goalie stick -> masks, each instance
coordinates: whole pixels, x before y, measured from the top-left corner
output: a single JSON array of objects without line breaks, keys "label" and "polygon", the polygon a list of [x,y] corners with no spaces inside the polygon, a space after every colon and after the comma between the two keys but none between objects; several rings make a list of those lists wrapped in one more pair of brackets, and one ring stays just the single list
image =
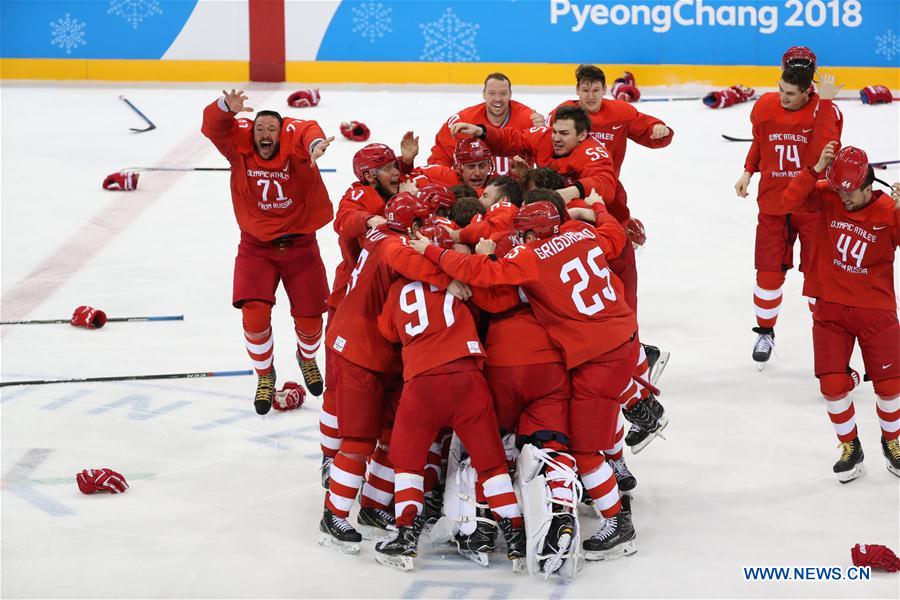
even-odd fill
[{"label": "goalie stick", "polygon": [[156,128],[155,124],[145,115],[133,104],[126,98],[122,94],[118,97],[124,102],[142,118],[148,125],[148,127],[143,129],[135,128],[130,128],[131,132],[138,133],[146,132]]},{"label": "goalie stick", "polygon": [[[106,323],[121,322],[143,322],[166,321],[184,321],[184,315],[166,315],[164,316],[149,316],[127,317],[115,317],[106,319]],[[66,324],[70,323],[71,319],[47,319],[45,320],[28,320],[6,321],[0,321],[0,325],[42,324]]]},{"label": "goalie stick", "polygon": [[4,382],[0,383],[0,387],[11,386],[56,384],[69,383],[83,383],[100,382],[167,379],[196,378],[222,377],[233,376],[242,376],[254,374],[252,370],[237,370],[235,371],[203,372],[167,374],[136,375],[120,376],[77,378],[53,380],[35,380]]}]

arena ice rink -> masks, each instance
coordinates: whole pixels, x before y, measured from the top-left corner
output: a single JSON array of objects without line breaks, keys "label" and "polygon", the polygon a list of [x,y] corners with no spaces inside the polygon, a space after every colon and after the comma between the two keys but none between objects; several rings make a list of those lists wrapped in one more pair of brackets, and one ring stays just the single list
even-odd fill
[{"label": "arena ice rink", "polygon": [[[627,559],[586,565],[572,583],[513,574],[501,553],[486,570],[423,538],[415,572],[403,573],[375,564],[371,542],[355,557],[317,546],[323,491],[320,485],[316,397],[295,412],[257,416],[252,405],[256,377],[11,387],[2,390],[2,596],[11,598],[284,597],[566,598],[599,597],[897,598],[898,576],[874,572],[870,581],[745,582],[743,566],[849,566],[854,543],[881,543],[900,552],[900,481],[885,469],[870,383],[852,392],[869,473],[848,485],[840,485],[831,472],[837,442],[812,373],[811,320],[796,271],[788,275],[773,360],[761,374],[752,363],[755,201],[733,194],[749,144],[725,142],[720,133],[748,138],[750,103],[715,112],[696,102],[640,103],[639,110],[661,117],[676,132],[672,146],[654,152],[631,143],[622,173],[633,213],[645,223],[649,240],[639,256],[641,337],[673,353],[660,385],[670,421],[666,436],[627,461],[638,480],[633,506],[639,553]],[[60,325],[2,326],[2,380],[249,369],[238,311],[230,306],[232,267],[238,239],[226,173],[143,173],[137,192],[105,192],[100,185],[106,174],[131,166],[226,166],[210,142],[200,134],[201,112],[224,85],[148,86],[39,84],[2,82],[2,319],[66,318],[82,303],[104,309],[110,316],[184,314],[184,322],[110,324],[97,332]],[[375,140],[397,147],[404,130],[420,134],[420,162],[426,160],[438,125],[458,109],[481,101],[478,88],[323,87],[323,102],[316,108],[289,109],[284,98],[300,86],[251,84],[248,105],[319,121],[328,134],[336,134],[341,120],[366,121]],[[868,106],[852,101],[839,104],[845,115],[844,143],[863,147],[872,160],[900,160],[900,106]],[[274,324],[278,381],[300,380],[286,299],[280,289]],[[361,145],[341,139],[332,144],[319,166],[338,170],[323,176],[335,205],[352,180],[351,157]],[[123,495],[81,495],[74,474],[87,467],[110,467],[124,474],[132,487]],[[571,89],[514,89],[512,97],[545,113],[572,94]],[[330,226],[319,238],[330,279],[340,254]],[[124,94],[157,124],[156,131],[135,135],[128,128],[145,126],[117,96]],[[586,515],[581,523],[589,536],[600,520]],[[900,177],[895,169],[877,174],[892,183]],[[700,90],[645,90],[646,96]]]}]

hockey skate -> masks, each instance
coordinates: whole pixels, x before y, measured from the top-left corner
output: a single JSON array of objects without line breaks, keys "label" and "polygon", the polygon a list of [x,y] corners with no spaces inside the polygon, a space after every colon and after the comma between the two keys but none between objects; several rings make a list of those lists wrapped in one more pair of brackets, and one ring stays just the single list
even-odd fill
[{"label": "hockey skate", "polygon": [[758,362],[758,369],[761,371],[769,360],[773,351],[775,346],[774,337],[774,329],[761,327],[756,327],[751,330],[759,335],[754,345],[752,356],[754,361]]},{"label": "hockey skate", "polygon": [[324,489],[328,490],[330,483],[330,472],[333,461],[333,457],[323,456],[321,465],[320,470],[321,484]]},{"label": "hockey skate", "polygon": [[484,567],[489,567],[489,554],[494,552],[496,547],[497,524],[493,519],[489,509],[478,507],[476,511],[477,524],[474,533],[467,535],[457,534],[455,539],[460,555]]},{"label": "hockey skate", "polygon": [[637,486],[636,477],[630,471],[625,461],[624,457],[617,459],[607,459],[607,462],[614,471],[619,489],[621,493],[629,495]]},{"label": "hockey skate", "polygon": [[265,415],[270,411],[275,394],[276,375],[274,367],[269,374],[258,376],[258,384],[254,402],[254,406],[258,415]]},{"label": "hockey skate", "polygon": [[326,507],[320,522],[320,531],[321,533],[319,543],[321,546],[333,548],[343,553],[352,554],[357,554],[360,550],[360,544],[362,537],[352,526],[346,519],[336,516]]},{"label": "hockey skate", "polygon": [[882,451],[887,461],[887,470],[896,476],[900,478],[900,439],[896,438],[892,440],[888,440],[882,437],[881,442]]},{"label": "hockey skate", "polygon": [[423,512],[423,519],[422,532],[429,532],[442,515],[442,510],[444,494],[444,487],[438,484],[434,489],[425,496]]},{"label": "hockey skate", "polygon": [[586,560],[605,560],[628,556],[636,553],[636,534],[632,521],[630,497],[621,496],[622,508],[618,514],[606,520],[601,528],[589,539],[582,542]]},{"label": "hockey skate", "polygon": [[841,450],[841,454],[838,460],[833,467],[834,472],[841,483],[845,484],[857,478],[865,473],[864,455],[860,441],[858,437],[848,442],[843,442],[838,446]]},{"label": "hockey skate", "polygon": [[638,401],[630,408],[623,410],[623,414],[633,425],[626,436],[625,443],[631,448],[633,453],[637,454],[658,436],[663,437],[662,432],[668,424],[668,418],[663,407],[653,394],[646,398]]},{"label": "hockey skate", "polygon": [[360,508],[357,518],[358,530],[364,539],[373,540],[384,540],[390,538],[397,529],[394,520],[394,516],[385,509],[371,507],[373,508]]},{"label": "hockey skate", "polygon": [[423,521],[422,516],[417,516],[411,526],[400,526],[394,533],[393,537],[387,540],[378,542],[375,547],[376,553],[375,558],[378,563],[404,571],[409,571],[413,569],[414,565],[413,559],[417,556],[417,547]]},{"label": "hockey skate", "polygon": [[647,359],[649,378],[650,383],[656,386],[670,358],[670,352],[661,350],[655,346],[647,344],[642,344]]},{"label": "hockey skate", "polygon": [[575,518],[572,514],[565,513],[555,515],[545,538],[541,554],[540,567],[546,581],[551,574],[558,572],[566,560],[575,560],[574,556],[569,559],[569,550],[576,541]]},{"label": "hockey skate", "polygon": [[507,546],[507,556],[512,563],[514,573],[524,572],[527,568],[526,559],[526,540],[524,527],[514,528],[511,520],[506,518],[501,518],[498,523],[499,528],[503,533]]},{"label": "hockey skate", "polygon": [[310,394],[314,396],[321,396],[324,390],[324,382],[316,361],[315,359],[307,360],[303,359],[298,348],[296,353],[296,357],[303,376],[305,385]]}]

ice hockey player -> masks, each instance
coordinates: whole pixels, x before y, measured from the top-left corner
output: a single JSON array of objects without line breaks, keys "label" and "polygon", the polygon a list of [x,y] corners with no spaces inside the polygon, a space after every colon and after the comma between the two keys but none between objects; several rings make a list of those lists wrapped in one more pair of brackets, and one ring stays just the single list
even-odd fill
[{"label": "ice hockey player", "polygon": [[798,235],[800,240],[800,270],[804,272],[811,258],[818,215],[801,211],[788,213],[781,209],[781,197],[793,177],[815,163],[826,142],[840,139],[843,119],[839,109],[832,101],[837,91],[821,86],[818,94],[811,88],[816,66],[816,56],[806,47],[792,47],[784,54],[778,92],[764,93],[754,105],[750,115],[754,140],[746,157],[743,173],[735,185],[736,194],[743,199],[749,196],[748,188],[753,174],[759,172],[760,180],[757,199],[759,210],[755,244],[756,283],[754,301],[757,325],[753,330],[758,335],[751,354],[761,369],[769,359],[775,346],[775,327],[782,300],[782,288],[787,271],[793,267],[793,248]]},{"label": "ice hockey player", "polygon": [[486,211],[484,217],[476,222],[472,222],[460,230],[450,230],[451,238],[456,241],[473,246],[482,238],[488,238],[497,233],[507,232],[511,230],[513,218],[518,211],[522,201],[522,195],[520,186],[515,180],[508,176],[501,176],[491,180],[482,193],[480,200]]},{"label": "ice hockey player", "polygon": [[449,188],[460,185],[467,185],[473,190],[476,196],[480,195],[494,173],[494,164],[491,151],[483,141],[476,139],[464,139],[457,142],[453,153],[454,163],[452,167],[441,165],[426,165],[414,169],[406,176],[419,187],[428,182],[437,183]]},{"label": "ice hockey player", "polygon": [[328,284],[315,233],[333,219],[333,209],[316,163],[334,138],[326,138],[316,121],[284,118],[274,111],[260,111],[253,120],[234,117],[238,113],[252,111],[242,90],[230,90],[204,108],[202,131],[230,163],[232,201],[241,236],[234,271],[233,305],[242,311],[245,344],[259,378],[254,404],[259,415],[270,411],[275,392],[276,375],[273,365],[273,339],[271,327],[271,312],[278,283],[282,282],[290,304],[298,346],[297,356],[307,389],[315,396],[322,395],[323,383],[315,358],[322,336],[322,315],[326,309]]},{"label": "ice hockey player", "polygon": [[[874,172],[864,151],[848,146],[835,153],[838,143],[832,140],[825,147],[815,165],[800,172],[785,190],[780,208],[787,211],[810,210],[815,217],[816,248],[804,282],[804,295],[815,299],[813,310],[813,335],[815,371],[830,419],[840,442],[841,454],[832,468],[840,482],[847,483],[864,473],[864,454],[856,426],[854,405],[848,394],[859,382],[859,374],[849,366],[855,342],[859,344],[868,379],[872,381],[876,396],[876,409],[881,429],[881,447],[890,472],[900,477],[900,330],[898,323],[894,271],[895,250],[900,242],[900,184],[893,184],[891,195],[873,190]],[[825,180],[817,181],[824,174]]]},{"label": "ice hockey player", "polygon": [[[441,165],[452,168],[455,163],[453,159],[457,141],[450,131],[450,126],[457,121],[476,123],[488,123],[499,128],[527,129],[545,124],[543,116],[523,104],[511,99],[511,83],[508,77],[501,73],[491,73],[486,77],[482,95],[484,102],[461,110],[449,118],[440,128],[435,138],[435,143],[427,162],[431,165]],[[509,173],[512,156],[493,156],[494,165],[493,172],[497,175],[505,175]]]}]

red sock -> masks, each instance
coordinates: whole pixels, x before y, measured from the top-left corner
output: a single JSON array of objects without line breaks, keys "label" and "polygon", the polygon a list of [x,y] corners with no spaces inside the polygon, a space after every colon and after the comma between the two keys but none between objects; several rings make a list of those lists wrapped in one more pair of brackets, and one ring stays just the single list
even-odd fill
[{"label": "red sock", "polygon": [[765,328],[774,328],[776,323],[782,301],[782,289],[785,279],[785,272],[757,271],[757,281],[754,296],[754,303],[758,326]]},{"label": "red sock", "polygon": [[272,333],[270,325],[271,313],[271,305],[258,301],[248,301],[241,306],[245,341],[245,345],[257,375],[266,375],[272,372],[273,354],[274,350]]},{"label": "red sock", "polygon": [[294,317],[295,331],[297,338],[298,350],[302,360],[315,360],[317,352],[321,344],[322,338],[323,321],[321,315],[313,317]]}]

